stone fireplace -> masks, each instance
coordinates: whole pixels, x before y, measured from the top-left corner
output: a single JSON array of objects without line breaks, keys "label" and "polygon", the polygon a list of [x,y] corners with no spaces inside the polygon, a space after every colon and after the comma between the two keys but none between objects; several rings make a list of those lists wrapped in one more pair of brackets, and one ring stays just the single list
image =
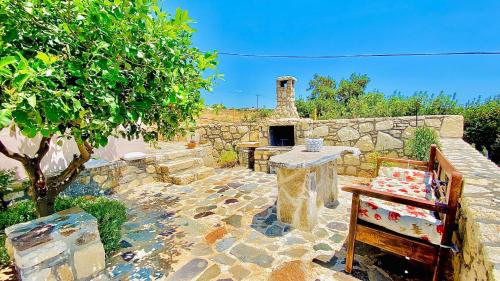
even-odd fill
[{"label": "stone fireplace", "polygon": [[276,87],[277,105],[272,115],[271,114],[271,119],[287,119],[291,118],[295,119],[299,119],[299,115],[296,108],[295,103],[295,82],[298,80],[294,77],[290,76],[282,76],[277,78],[276,83]]},{"label": "stone fireplace", "polygon": [[269,126],[269,145],[272,146],[294,146],[295,144],[295,136],[294,125],[285,125],[281,126]]}]

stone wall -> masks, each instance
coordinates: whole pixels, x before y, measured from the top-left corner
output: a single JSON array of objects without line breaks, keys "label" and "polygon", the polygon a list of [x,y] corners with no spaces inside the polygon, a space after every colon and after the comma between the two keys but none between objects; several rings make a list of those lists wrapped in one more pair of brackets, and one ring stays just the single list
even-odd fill
[{"label": "stone wall", "polygon": [[73,208],[36,220],[11,226],[5,229],[7,251],[15,266],[18,274],[22,280],[56,280],[60,281],[77,280],[88,280],[99,275],[105,266],[105,254],[103,245],[100,239],[96,218],[78,208]]},{"label": "stone wall", "polygon": [[471,280],[484,281],[500,280],[500,203],[498,199],[500,188],[500,168],[485,157],[470,145],[461,139],[441,139],[442,151],[458,171],[463,174],[464,183],[460,203],[460,209],[458,217],[459,227],[453,241],[459,246],[460,252],[453,256],[454,280],[467,281]]},{"label": "stone wall", "polygon": [[[282,119],[262,121],[262,123],[221,123],[198,126],[196,133],[200,136],[200,142],[211,144],[213,157],[217,159],[223,150],[234,149],[239,142],[256,141],[262,146],[269,146],[269,126],[280,125],[295,125],[295,144],[304,144],[306,138],[315,137],[324,138],[325,145],[343,145],[359,147],[363,155],[358,159],[348,154],[339,160],[339,173],[343,174],[370,177],[373,173],[375,157],[383,155],[397,157],[403,157],[407,155],[406,144],[416,127],[430,127],[436,129],[442,138],[461,138],[463,134],[463,117],[456,115],[445,116],[441,115],[434,116],[404,117],[394,117],[347,119],[326,120],[314,121],[310,119]],[[267,159],[259,159],[256,150],[255,161]]]}]

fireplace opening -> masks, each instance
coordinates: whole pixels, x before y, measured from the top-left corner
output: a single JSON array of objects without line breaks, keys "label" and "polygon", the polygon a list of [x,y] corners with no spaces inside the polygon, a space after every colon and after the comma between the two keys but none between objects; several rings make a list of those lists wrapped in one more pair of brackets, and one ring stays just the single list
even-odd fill
[{"label": "fireplace opening", "polygon": [[295,145],[294,138],[294,128],[293,124],[288,126],[270,126],[269,129],[269,142],[271,146],[293,146]]}]

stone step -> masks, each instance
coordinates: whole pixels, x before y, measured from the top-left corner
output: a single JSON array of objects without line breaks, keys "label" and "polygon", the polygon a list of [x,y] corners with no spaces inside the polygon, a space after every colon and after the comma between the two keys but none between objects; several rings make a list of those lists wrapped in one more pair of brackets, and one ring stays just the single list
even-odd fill
[{"label": "stone step", "polygon": [[166,174],[168,175],[185,170],[198,166],[203,165],[203,159],[199,158],[185,158],[187,159],[183,159],[172,161],[170,161],[166,163],[159,164],[159,167],[162,174]]},{"label": "stone step", "polygon": [[200,148],[195,148],[193,149],[189,149],[177,150],[166,152],[167,153],[161,155],[161,159],[164,160],[176,160],[181,158],[196,157],[199,153]]},{"label": "stone step", "polygon": [[195,181],[203,179],[210,176],[214,174],[214,169],[215,168],[202,166],[203,167],[198,167],[187,170],[177,173],[170,175],[169,178],[171,183],[179,185],[183,185],[191,183]]}]

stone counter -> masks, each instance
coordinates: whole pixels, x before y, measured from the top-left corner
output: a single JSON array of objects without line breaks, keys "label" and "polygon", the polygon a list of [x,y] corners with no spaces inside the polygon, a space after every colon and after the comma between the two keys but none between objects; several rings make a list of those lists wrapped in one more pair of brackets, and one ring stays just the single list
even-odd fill
[{"label": "stone counter", "polygon": [[277,216],[280,221],[289,224],[298,229],[311,232],[317,223],[317,216],[319,209],[328,203],[335,201],[338,197],[337,174],[337,166],[336,159],[346,152],[352,152],[356,155],[359,155],[359,149],[348,147],[330,147],[326,146],[319,152],[305,152],[305,146],[295,146],[291,151],[270,157],[270,166],[276,168],[277,174],[278,191],[277,210]]},{"label": "stone counter", "polygon": [[300,169],[323,165],[324,164],[340,158],[344,153],[348,152],[352,153],[356,156],[360,156],[360,151],[358,148],[343,146],[325,146],[318,152],[308,152],[305,145],[296,145],[289,152],[271,157],[268,164],[274,167],[282,167],[290,169]]}]

